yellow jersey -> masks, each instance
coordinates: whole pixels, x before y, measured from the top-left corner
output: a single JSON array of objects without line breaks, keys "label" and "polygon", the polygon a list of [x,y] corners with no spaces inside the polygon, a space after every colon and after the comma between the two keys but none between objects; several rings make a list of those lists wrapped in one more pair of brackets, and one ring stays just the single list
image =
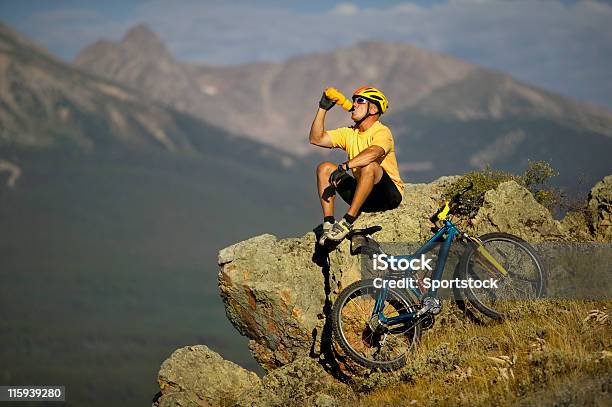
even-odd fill
[{"label": "yellow jersey", "polygon": [[[345,127],[327,131],[331,139],[332,147],[344,149],[347,153],[349,160],[352,159],[365,149],[373,145],[377,145],[384,149],[385,153],[378,161],[381,166],[387,173],[395,185],[402,196],[404,192],[404,184],[400,177],[394,146],[394,140],[392,135],[390,129],[377,120],[373,125],[364,132],[360,132],[357,128]],[[360,168],[355,168],[352,170],[357,180],[360,174]]]}]

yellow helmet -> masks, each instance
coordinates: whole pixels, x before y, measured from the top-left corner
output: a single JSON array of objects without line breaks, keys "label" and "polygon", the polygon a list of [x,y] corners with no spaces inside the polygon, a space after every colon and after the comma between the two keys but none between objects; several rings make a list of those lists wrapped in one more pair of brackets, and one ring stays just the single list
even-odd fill
[{"label": "yellow helmet", "polygon": [[374,103],[379,107],[381,114],[387,110],[388,106],[388,100],[382,92],[376,88],[367,86],[365,86],[356,90],[353,94],[353,98],[360,96]]}]

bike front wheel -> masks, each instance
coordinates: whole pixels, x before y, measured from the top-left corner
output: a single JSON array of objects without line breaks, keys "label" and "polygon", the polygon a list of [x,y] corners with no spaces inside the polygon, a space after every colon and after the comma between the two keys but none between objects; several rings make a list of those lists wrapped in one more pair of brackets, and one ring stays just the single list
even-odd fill
[{"label": "bike front wheel", "polygon": [[[340,294],[334,304],[332,315],[332,322],[334,334],[336,340],[349,357],[364,367],[388,371],[396,369],[405,365],[408,352],[414,347],[420,336],[421,330],[420,324],[411,320],[389,327],[378,325],[378,315],[373,313],[380,289],[374,287],[373,279],[358,281],[348,286]],[[416,311],[417,305],[406,292],[401,290],[389,289],[383,306],[383,316],[392,317]]]},{"label": "bike front wheel", "polygon": [[[472,244],[466,249],[459,263],[459,269],[463,280],[470,283],[464,291],[469,302],[482,313],[494,319],[503,319],[518,311],[523,307],[529,306],[529,301],[543,297],[546,287],[546,272],[543,264],[534,248],[522,239],[506,233],[490,233],[479,238],[483,246]],[[507,274],[500,273],[493,263],[504,268]],[[496,281],[495,287],[490,286],[492,281]]]}]

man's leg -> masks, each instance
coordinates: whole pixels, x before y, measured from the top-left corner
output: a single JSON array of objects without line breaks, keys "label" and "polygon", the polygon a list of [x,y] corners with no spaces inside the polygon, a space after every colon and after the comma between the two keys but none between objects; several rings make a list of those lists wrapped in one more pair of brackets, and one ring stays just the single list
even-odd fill
[{"label": "man's leg", "polygon": [[371,163],[366,166],[361,168],[360,178],[357,182],[349,209],[342,220],[335,223],[326,235],[324,239],[329,239],[338,242],[345,238],[352,229],[353,223],[357,217],[362,206],[372,191],[375,184],[381,180],[384,172],[378,163]]},{"label": "man's leg", "polygon": [[334,207],[335,191],[330,187],[329,178],[332,172],[337,168],[337,164],[330,162],[323,162],[318,165],[316,172],[317,178],[317,186],[324,217],[334,216]]},{"label": "man's leg", "polygon": [[383,175],[383,168],[376,162],[372,162],[366,166],[362,167],[360,177],[357,184],[353,199],[347,214],[355,218],[356,218],[363,204],[366,200],[371,192],[375,184],[377,184],[381,179]]}]

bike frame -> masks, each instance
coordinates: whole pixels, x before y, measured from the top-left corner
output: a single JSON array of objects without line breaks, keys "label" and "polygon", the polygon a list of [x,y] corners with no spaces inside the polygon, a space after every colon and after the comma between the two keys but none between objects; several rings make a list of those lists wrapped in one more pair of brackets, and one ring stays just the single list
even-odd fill
[{"label": "bike frame", "polygon": [[[438,261],[432,277],[432,281],[441,279],[453,240],[461,233],[453,223],[446,218],[443,222],[443,227],[431,238],[412,255],[404,256],[396,256],[394,257],[410,260],[428,252],[438,243],[443,242],[438,256]],[[378,315],[378,320],[388,326],[396,325],[416,317],[417,312],[415,311],[388,318],[383,315],[383,306],[389,289],[387,285],[383,285],[378,294],[375,306],[372,315]],[[437,290],[432,287],[424,295],[437,298]],[[420,296],[423,294],[415,288],[411,288],[415,295]]]}]

